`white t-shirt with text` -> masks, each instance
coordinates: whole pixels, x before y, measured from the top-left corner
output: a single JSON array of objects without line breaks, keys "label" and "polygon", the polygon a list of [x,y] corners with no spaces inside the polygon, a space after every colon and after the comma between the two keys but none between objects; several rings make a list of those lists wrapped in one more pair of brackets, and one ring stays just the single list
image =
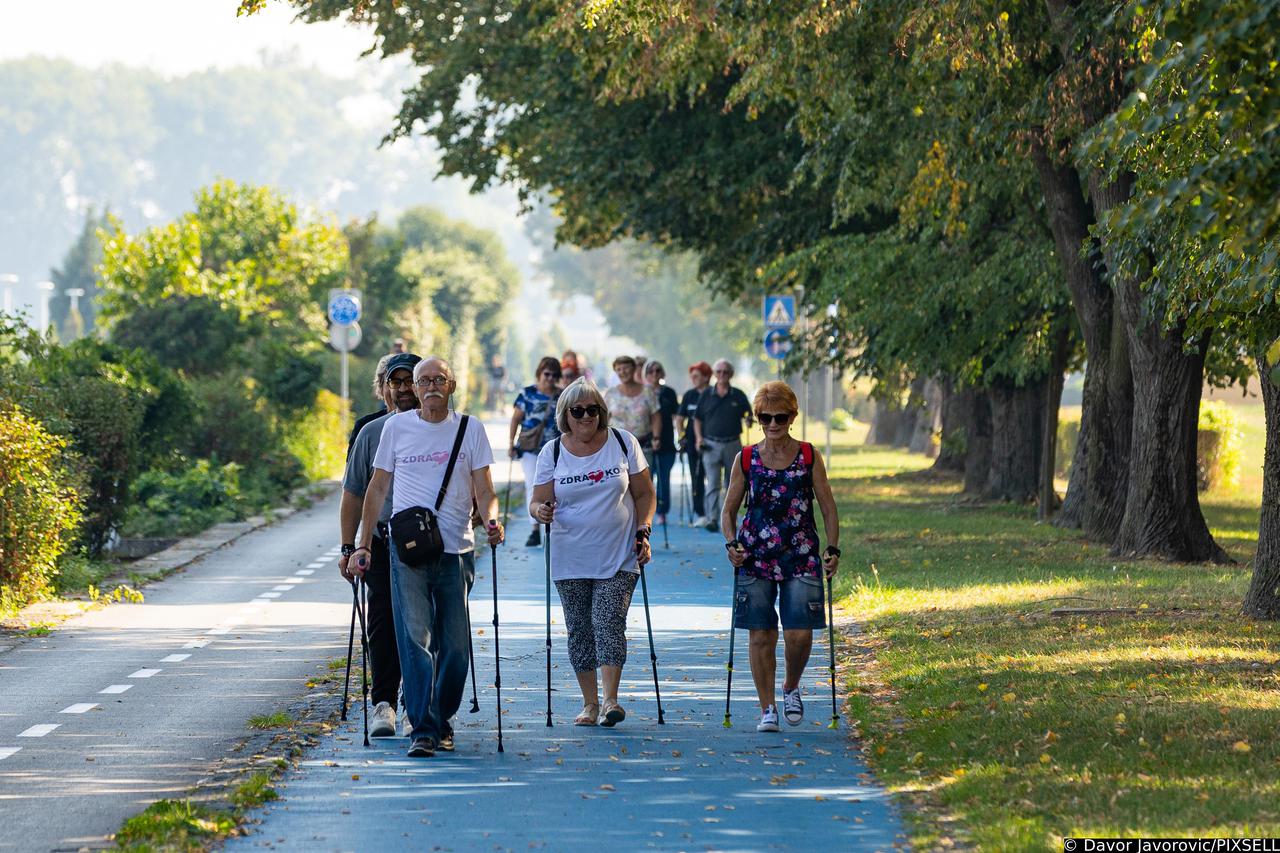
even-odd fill
[{"label": "white t-shirt with text", "polygon": [[[437,424],[423,420],[416,409],[387,416],[372,467],[393,473],[392,514],[413,506],[434,508],[461,419],[456,412],[450,411],[446,419]],[[490,466],[493,461],[492,449],[482,424],[475,418],[470,418],[444,501],[438,513],[439,523],[445,552],[455,554],[467,553],[474,549],[474,535],[470,523],[473,494],[471,472]]]},{"label": "white t-shirt with text", "polygon": [[629,491],[631,477],[647,469],[647,465],[637,438],[626,430],[618,430],[628,450],[625,454],[611,430],[598,452],[586,457],[575,456],[561,442],[559,464],[553,464],[555,441],[543,447],[536,463],[535,486],[554,481],[556,507],[551,530],[551,567],[553,579],[608,579],[620,571],[638,572],[635,552],[636,508]]}]

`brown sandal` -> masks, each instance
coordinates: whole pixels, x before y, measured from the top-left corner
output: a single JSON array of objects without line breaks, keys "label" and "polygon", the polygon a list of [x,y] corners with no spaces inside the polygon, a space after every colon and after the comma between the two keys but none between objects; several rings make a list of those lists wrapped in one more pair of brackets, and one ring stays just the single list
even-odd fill
[{"label": "brown sandal", "polygon": [[574,720],[574,725],[579,726],[593,726],[597,725],[600,709],[599,703],[585,703],[582,711]]}]

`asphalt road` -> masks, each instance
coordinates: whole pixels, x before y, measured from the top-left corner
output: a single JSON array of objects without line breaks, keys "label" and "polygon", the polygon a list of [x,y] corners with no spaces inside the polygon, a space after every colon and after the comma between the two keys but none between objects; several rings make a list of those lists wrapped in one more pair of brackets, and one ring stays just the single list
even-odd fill
[{"label": "asphalt road", "polygon": [[350,606],[350,590],[336,578],[335,559],[337,496],[271,526],[252,532],[161,582],[145,587],[145,604],[116,604],[72,619],[46,637],[26,640],[0,657],[0,851],[57,851],[104,848],[123,820],[157,799],[181,795],[207,773],[245,733],[248,717],[276,711],[305,692],[305,680],[330,658],[344,655]]},{"label": "asphalt road", "polygon": [[755,733],[758,717],[745,649],[746,633],[738,632],[731,729],[723,728],[730,583],[720,537],[702,530],[671,528],[669,551],[655,534],[655,560],[647,573],[666,724],[658,724],[640,588],[629,614],[629,657],[620,697],[629,715],[616,729],[573,727],[581,701],[565,654],[563,624],[553,591],[553,724],[546,728],[544,585],[542,550],[522,547],[528,522],[512,521],[509,544],[498,550],[505,753],[497,754],[491,555],[484,549],[470,606],[482,710],[468,714],[470,691],[456,720],[457,752],[410,760],[406,738],[377,739],[363,748],[359,714],[320,743],[278,788],[283,798],[265,809],[249,835],[227,842],[228,851],[366,851],[389,850],[480,851],[722,850],[888,851],[907,846],[897,814],[862,762],[844,721],[838,731],[827,728],[831,713],[825,642],[815,644],[815,656],[804,682],[808,719],[775,735]]}]

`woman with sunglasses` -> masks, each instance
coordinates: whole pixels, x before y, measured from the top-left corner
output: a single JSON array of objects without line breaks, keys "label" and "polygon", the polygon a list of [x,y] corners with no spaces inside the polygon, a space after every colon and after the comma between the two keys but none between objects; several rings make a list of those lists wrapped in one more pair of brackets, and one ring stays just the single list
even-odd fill
[{"label": "woman with sunglasses", "polygon": [[[552,356],[542,357],[537,367],[535,384],[524,387],[515,400],[509,428],[509,457],[520,460],[527,492],[534,480],[537,458],[541,449],[556,437],[555,416],[555,399],[559,393],[558,382],[561,377],[561,362]],[[535,547],[541,544],[540,527],[535,524],[526,542],[526,547]]]},{"label": "woman with sunglasses", "polygon": [[596,385],[580,378],[562,392],[555,411],[561,436],[540,452],[529,511],[534,520],[551,526],[550,567],[563,608],[568,635],[568,653],[582,693],[583,707],[574,724],[614,726],[625,718],[625,711],[618,701],[618,688],[627,653],[626,628],[628,610],[641,568],[650,560],[649,538],[655,502],[654,489],[639,441],[629,432],[609,426],[610,413]]},{"label": "woman with sunglasses", "polygon": [[[795,440],[788,431],[798,411],[797,397],[786,383],[772,380],[759,387],[752,407],[765,435],[762,443],[745,447],[735,460],[720,521],[729,559],[736,571],[734,628],[749,630],[750,664],[762,712],[757,732],[779,732],[776,704],[776,651],[780,610],[784,641],[783,715],[790,726],[799,725],[805,712],[799,686],[812,649],[813,631],[825,627],[823,575],[834,576],[839,563],[839,518],[823,461],[812,445]],[[820,553],[813,508],[815,500],[821,510],[828,547]],[[746,496],[746,512],[740,528],[737,523],[737,511]]]}]

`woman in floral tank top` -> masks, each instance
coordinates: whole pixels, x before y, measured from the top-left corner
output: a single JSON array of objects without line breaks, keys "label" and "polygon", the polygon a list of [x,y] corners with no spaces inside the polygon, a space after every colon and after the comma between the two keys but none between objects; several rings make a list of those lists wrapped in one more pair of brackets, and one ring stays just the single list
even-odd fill
[{"label": "woman in floral tank top", "polygon": [[[795,440],[788,431],[799,409],[795,394],[784,382],[766,382],[756,393],[752,408],[765,434],[765,442],[744,448],[734,464],[720,522],[730,560],[736,569],[734,627],[749,630],[751,668],[763,715],[756,731],[779,731],[775,684],[779,613],[784,636],[786,668],[783,684],[784,716],[789,725],[799,725],[804,713],[800,682],[812,649],[813,631],[825,627],[823,575],[829,578],[837,571],[840,554],[838,515],[822,459],[812,445]],[[828,546],[821,554],[814,512],[815,501],[821,510]],[[747,506],[740,528],[737,523],[737,512],[745,497]]]}]

